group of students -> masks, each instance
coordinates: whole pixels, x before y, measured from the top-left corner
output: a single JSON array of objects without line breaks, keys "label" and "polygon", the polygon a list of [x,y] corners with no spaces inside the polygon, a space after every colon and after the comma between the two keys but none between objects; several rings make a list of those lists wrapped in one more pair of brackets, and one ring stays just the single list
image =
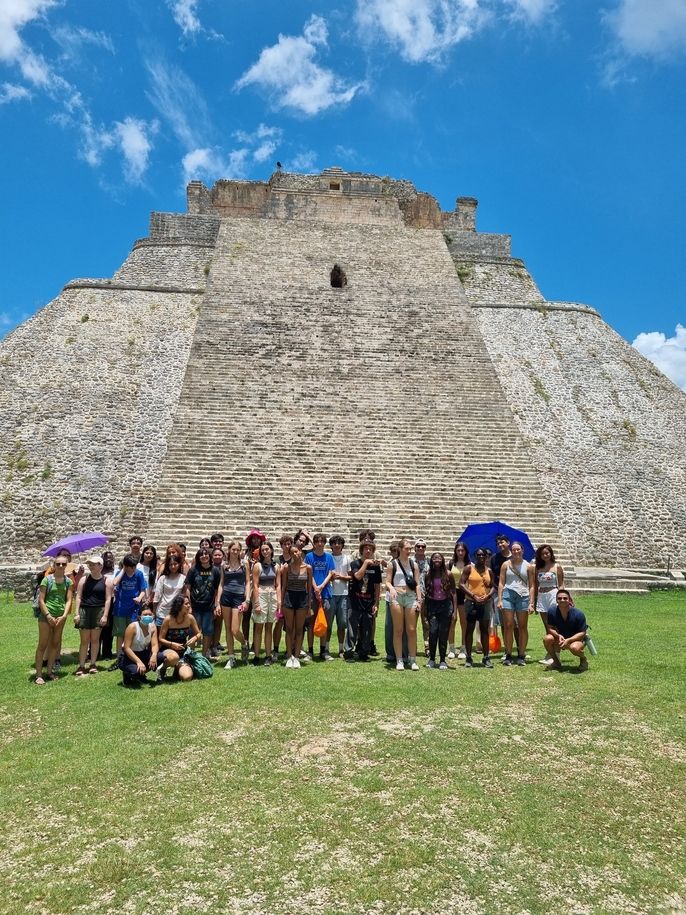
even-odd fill
[{"label": "group of students", "polygon": [[[503,631],[503,665],[527,665],[528,616],[537,612],[543,623],[546,655],[540,663],[560,670],[560,651],[569,650],[586,670],[587,621],[564,587],[564,573],[549,544],[540,545],[531,564],[524,559],[522,545],[500,535],[495,554],[480,546],[471,558],[466,544],[458,540],[449,561],[438,550],[427,557],[425,540],[404,538],[391,542],[388,557],[379,558],[373,530],[360,531],[358,549],[348,555],[342,535],[327,536],[302,530],[281,537],[279,556],[266,536],[255,527],[242,542],[217,533],[201,540],[193,559],[188,559],[185,544],[169,543],[162,557],[138,536],[130,537],[129,550],[117,568],[111,550],[86,558],[86,568],[75,568],[68,550],[58,554],[50,568],[39,573],[33,609],[40,625],[36,659],[36,684],[56,679],[64,627],[73,607],[75,625],[80,634],[78,677],[97,673],[97,658],[115,659],[109,670],[121,669],[126,685],[144,681],[149,670],[160,680],[172,669],[180,680],[191,680],[195,672],[189,660],[197,647],[208,661],[217,661],[224,650],[228,653],[225,670],[237,667],[236,645],[242,662],[268,666],[278,661],[281,638],[285,640],[285,668],[294,669],[315,658],[314,641],[319,638],[319,659],[335,660],[330,646],[335,622],[339,658],[364,661],[379,654],[375,643],[377,614],[383,596],[387,607],[384,634],[386,661],[398,670],[418,670],[417,629],[420,621],[428,668],[446,670],[454,658],[473,668],[475,653],[481,654],[481,666],[492,669],[491,650],[499,628]],[[220,644],[224,628],[226,646]]]}]

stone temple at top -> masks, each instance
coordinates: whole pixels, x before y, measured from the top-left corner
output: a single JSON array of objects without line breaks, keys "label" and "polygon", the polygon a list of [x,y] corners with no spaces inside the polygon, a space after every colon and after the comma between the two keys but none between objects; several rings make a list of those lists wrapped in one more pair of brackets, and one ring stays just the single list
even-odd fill
[{"label": "stone temple at top", "polygon": [[456,536],[471,521],[500,519],[526,530],[535,543],[549,542],[567,566],[635,569],[686,568],[686,396],[586,305],[545,300],[522,260],[511,256],[511,236],[477,231],[475,198],[458,197],[454,211],[443,212],[435,198],[407,181],[330,169],[311,176],[276,171],[267,182],[220,180],[210,189],[198,182],[189,183],[187,214],[152,213],[149,228],[111,279],[77,279],[0,344],[0,569],[7,579],[36,564],[46,543],[76,530],[103,529],[119,554],[132,531],[159,545],[177,539],[192,545],[212,530],[241,534],[257,524],[275,539],[301,525],[348,537],[371,523],[384,550],[392,536],[424,536],[430,546],[450,552]]}]

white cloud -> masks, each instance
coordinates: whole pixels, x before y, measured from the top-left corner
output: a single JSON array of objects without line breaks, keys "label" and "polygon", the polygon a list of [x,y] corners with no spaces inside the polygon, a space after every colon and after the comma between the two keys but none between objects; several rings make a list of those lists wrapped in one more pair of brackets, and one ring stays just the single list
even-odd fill
[{"label": "white cloud", "polygon": [[625,54],[660,58],[667,57],[686,50],[686,2],[682,0],[621,0],[616,8],[604,14],[604,19],[613,31],[621,48]]},{"label": "white cloud", "polygon": [[277,146],[276,142],[272,141],[265,141],[256,148],[253,153],[253,157],[256,162],[263,162],[270,158],[276,150]]},{"label": "white cloud", "polygon": [[193,81],[180,68],[167,64],[161,57],[148,62],[147,66],[151,79],[151,88],[146,94],[164,121],[169,123],[178,140],[189,151],[205,145],[211,133],[209,112],[203,97]]},{"label": "white cloud", "polygon": [[128,116],[122,121],[116,121],[110,129],[94,126],[91,116],[87,111],[83,111],[81,126],[83,140],[80,154],[91,167],[100,167],[105,152],[114,148],[118,149],[123,158],[123,169],[126,180],[132,184],[141,184],[149,163],[149,157],[153,147],[151,137],[157,133],[159,126],[157,121],[148,122]]},{"label": "white cloud", "polygon": [[31,97],[30,91],[22,86],[4,82],[0,88],[0,104],[5,104],[14,101],[26,99]]},{"label": "white cloud", "polygon": [[295,157],[289,161],[289,167],[295,171],[307,172],[314,170],[316,164],[317,154],[312,150],[305,150],[295,155]]},{"label": "white cloud", "polygon": [[324,19],[313,14],[306,24],[302,36],[285,36],[280,34],[275,45],[263,49],[257,62],[242,75],[235,85],[239,90],[247,86],[255,85],[269,92],[274,106],[278,108],[292,108],[306,115],[314,115],[334,105],[346,105],[363,88],[363,84],[348,85],[331,70],[321,66],[316,60],[319,50],[327,47],[328,30]]},{"label": "white cloud", "polygon": [[666,375],[681,388],[686,391],[686,327],[681,324],[677,324],[674,336],[668,338],[663,332],[648,332],[640,333],[634,340],[632,345],[652,362]]},{"label": "white cloud", "polygon": [[233,179],[240,179],[246,177],[247,165],[250,154],[250,150],[246,148],[241,148],[231,151],[225,157],[217,148],[197,148],[185,155],[182,161],[184,176],[184,185],[193,180],[202,180],[210,183],[222,178]]},{"label": "white cloud", "polygon": [[25,79],[37,86],[47,86],[50,79],[50,68],[43,58],[32,51],[22,40],[20,32],[29,23],[40,18],[52,7],[56,5],[57,0],[0,0],[0,62],[18,65]]},{"label": "white cloud", "polygon": [[556,0],[506,0],[507,4],[512,8],[514,18],[525,20],[533,24],[538,24],[548,15],[553,12],[556,6]]},{"label": "white cloud", "polygon": [[85,45],[89,45],[103,49],[114,55],[115,49],[111,37],[105,33],[93,31],[83,27],[75,27],[67,25],[54,27],[50,34],[63,51],[62,57],[66,60],[78,60],[80,49]]},{"label": "white cloud", "polygon": [[[412,63],[427,61],[438,62],[452,46],[470,37],[488,21],[489,13],[479,5],[479,0],[358,0],[356,14],[357,25],[361,37],[376,40],[386,40],[399,49],[402,57]],[[523,0],[523,5],[530,5],[534,0]]]},{"label": "white cloud", "polygon": [[273,127],[260,123],[256,129],[252,133],[241,130],[237,130],[232,134],[239,142],[252,148],[252,156],[255,161],[260,163],[265,161],[273,155],[282,139],[283,131],[277,127]]},{"label": "white cloud", "polygon": [[167,0],[169,6],[172,12],[174,20],[185,36],[194,35],[202,30],[202,26],[197,14],[197,10],[198,0]]}]

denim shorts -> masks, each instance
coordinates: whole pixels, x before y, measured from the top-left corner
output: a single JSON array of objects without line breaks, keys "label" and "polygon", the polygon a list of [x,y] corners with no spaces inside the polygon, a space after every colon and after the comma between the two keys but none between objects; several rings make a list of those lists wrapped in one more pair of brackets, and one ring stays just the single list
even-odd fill
[{"label": "denim shorts", "polygon": [[406,609],[416,609],[417,601],[417,596],[416,592],[409,589],[405,590],[396,590],[396,598],[394,602],[400,605],[401,608]]},{"label": "denim shorts", "polygon": [[205,636],[213,636],[214,632],[214,615],[213,610],[201,610],[193,611],[193,615],[204,637]]},{"label": "denim shorts", "polygon": [[528,611],[530,602],[530,598],[528,594],[524,596],[518,594],[514,591],[504,587],[502,601],[503,609],[505,610],[519,613]]}]

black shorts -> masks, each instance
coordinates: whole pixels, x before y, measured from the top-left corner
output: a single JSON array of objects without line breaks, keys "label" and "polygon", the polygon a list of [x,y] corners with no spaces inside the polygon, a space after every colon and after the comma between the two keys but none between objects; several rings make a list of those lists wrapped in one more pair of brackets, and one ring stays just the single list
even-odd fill
[{"label": "black shorts", "polygon": [[308,602],[308,596],[306,591],[301,591],[287,590],[285,596],[284,603],[284,607],[295,610],[302,610],[307,608]]}]

